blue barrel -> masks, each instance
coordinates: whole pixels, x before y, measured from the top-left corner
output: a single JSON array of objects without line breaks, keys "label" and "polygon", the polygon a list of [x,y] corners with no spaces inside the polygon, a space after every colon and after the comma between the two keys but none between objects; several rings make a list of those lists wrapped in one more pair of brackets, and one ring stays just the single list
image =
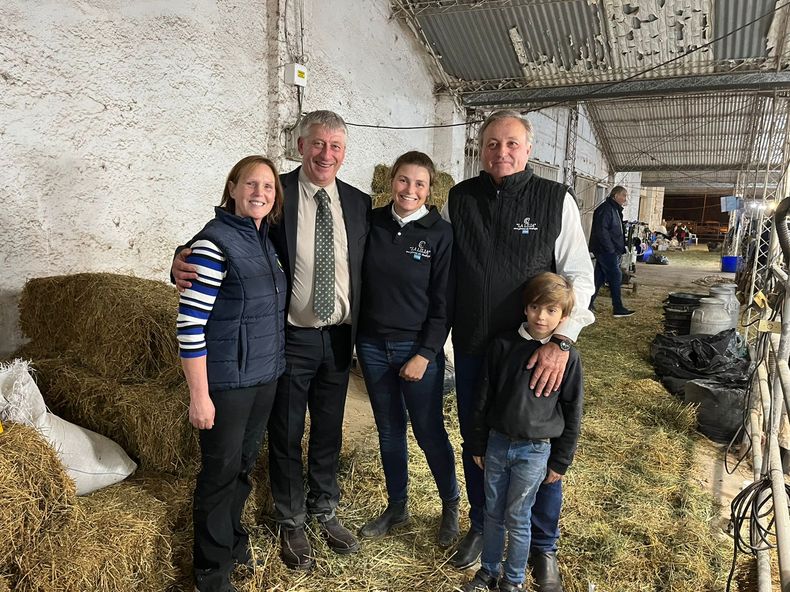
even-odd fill
[{"label": "blue barrel", "polygon": [[737,256],[722,256],[721,261],[721,271],[724,272],[733,273],[737,272],[738,265],[741,258]]}]

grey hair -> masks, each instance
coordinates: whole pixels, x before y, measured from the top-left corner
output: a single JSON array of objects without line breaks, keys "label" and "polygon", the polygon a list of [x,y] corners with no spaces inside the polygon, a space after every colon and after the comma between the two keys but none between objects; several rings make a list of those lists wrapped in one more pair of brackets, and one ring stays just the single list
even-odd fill
[{"label": "grey hair", "polygon": [[329,130],[337,131],[342,130],[347,136],[347,127],[345,122],[341,116],[334,112],[326,110],[317,110],[307,114],[301,119],[299,127],[299,137],[304,138],[308,136],[312,126],[317,125],[324,127]]},{"label": "grey hair", "polygon": [[480,148],[482,148],[484,133],[488,126],[497,120],[510,118],[518,120],[524,127],[526,132],[527,142],[532,143],[534,139],[534,133],[532,125],[521,113],[513,109],[503,109],[492,112],[486,119],[479,130],[479,138]]}]

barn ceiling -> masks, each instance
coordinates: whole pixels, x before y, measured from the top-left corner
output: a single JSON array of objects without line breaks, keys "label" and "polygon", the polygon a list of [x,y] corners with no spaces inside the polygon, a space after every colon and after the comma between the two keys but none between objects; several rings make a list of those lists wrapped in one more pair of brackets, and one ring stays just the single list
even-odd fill
[{"label": "barn ceiling", "polygon": [[443,81],[438,90],[451,92],[467,107],[478,111],[507,106],[527,111],[553,106],[584,104],[613,171],[645,171],[644,179],[679,181],[683,176],[666,174],[675,171],[694,172],[681,183],[693,185],[693,178],[716,178],[715,184],[732,182],[740,171],[783,168],[784,139],[790,86],[789,0],[391,0],[395,16],[405,19],[439,65]]}]

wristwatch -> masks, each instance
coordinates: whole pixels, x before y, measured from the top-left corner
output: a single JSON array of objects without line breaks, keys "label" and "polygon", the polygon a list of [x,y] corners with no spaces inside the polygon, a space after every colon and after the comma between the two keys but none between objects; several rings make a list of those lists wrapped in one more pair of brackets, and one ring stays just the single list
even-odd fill
[{"label": "wristwatch", "polygon": [[561,350],[566,352],[571,349],[572,343],[569,339],[565,338],[561,338],[557,336],[552,336],[549,341],[558,345]]}]

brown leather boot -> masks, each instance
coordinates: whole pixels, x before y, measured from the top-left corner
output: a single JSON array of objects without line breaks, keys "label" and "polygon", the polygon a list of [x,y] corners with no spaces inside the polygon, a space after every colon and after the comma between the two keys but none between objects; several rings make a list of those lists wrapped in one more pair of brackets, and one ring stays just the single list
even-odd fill
[{"label": "brown leather boot", "polygon": [[337,517],[333,517],[329,520],[324,522],[319,522],[323,535],[330,549],[336,553],[341,554],[351,554],[359,551],[359,543],[354,535],[345,527],[340,522]]},{"label": "brown leather boot", "polygon": [[281,545],[281,557],[286,566],[291,569],[305,571],[309,571],[314,567],[315,563],[311,546],[303,526],[293,528],[281,527],[280,533]]}]

